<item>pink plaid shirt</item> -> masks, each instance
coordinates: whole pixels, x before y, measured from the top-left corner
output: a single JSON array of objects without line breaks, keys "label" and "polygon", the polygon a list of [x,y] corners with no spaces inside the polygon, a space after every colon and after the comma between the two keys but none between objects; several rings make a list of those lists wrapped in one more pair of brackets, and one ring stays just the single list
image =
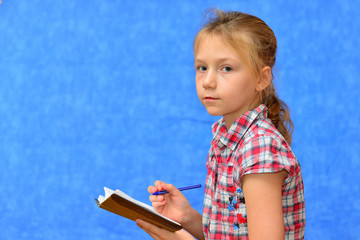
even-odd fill
[{"label": "pink plaid shirt", "polygon": [[212,130],[214,135],[208,157],[207,166],[208,172],[206,181],[203,214],[203,229],[206,239],[248,239],[246,207],[246,200],[241,188],[241,177],[245,174],[278,172],[285,169],[289,174],[284,180],[282,187],[282,201],[285,233],[286,239],[303,239],[305,226],[305,206],[303,182],[300,165],[290,147],[283,137],[267,117],[268,111],[266,105],[262,104],[256,108],[245,113],[237,119],[227,132],[223,118],[215,123]]}]

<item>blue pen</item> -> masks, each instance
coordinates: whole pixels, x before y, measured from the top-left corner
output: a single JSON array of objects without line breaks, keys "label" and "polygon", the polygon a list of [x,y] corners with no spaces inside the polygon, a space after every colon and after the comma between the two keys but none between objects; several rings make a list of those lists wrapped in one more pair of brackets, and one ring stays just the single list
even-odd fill
[{"label": "blue pen", "polygon": [[[195,185],[189,186],[178,188],[179,191],[189,190],[191,189],[200,188],[201,186],[201,184],[199,184]],[[151,195],[160,195],[165,194],[170,192],[166,191],[157,191],[159,192],[155,192]]]}]

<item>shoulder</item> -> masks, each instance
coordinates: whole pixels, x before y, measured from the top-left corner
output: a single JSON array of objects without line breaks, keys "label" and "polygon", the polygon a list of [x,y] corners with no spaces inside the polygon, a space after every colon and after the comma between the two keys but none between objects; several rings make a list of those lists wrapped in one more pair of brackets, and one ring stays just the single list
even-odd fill
[{"label": "shoulder", "polygon": [[281,141],[284,138],[271,121],[271,120],[267,118],[263,118],[261,119],[256,119],[250,127],[249,129],[244,136],[244,140],[245,142],[250,141],[255,138],[261,136],[270,136],[277,140]]},{"label": "shoulder", "polygon": [[264,172],[277,172],[281,170],[286,170],[290,175],[295,174],[296,170],[299,166],[297,159],[290,146],[269,119],[259,119],[250,127],[248,132],[245,134],[244,139],[238,150],[238,156],[241,158],[237,160],[240,165],[243,173]]},{"label": "shoulder", "polygon": [[244,137],[244,144],[246,144],[257,139],[271,139],[277,143],[282,144],[284,144],[290,147],[287,143],[285,139],[273,124],[270,119],[264,118],[262,119],[257,119],[252,125],[247,132]]},{"label": "shoulder", "polygon": [[[262,151],[266,151],[271,150],[271,154],[279,154],[292,160],[296,159],[296,157],[292,150],[290,146],[282,135],[278,130],[273,124],[270,119],[266,118],[261,119],[257,119],[252,125],[244,136],[244,139],[241,145],[240,149],[243,154],[252,149],[257,149],[261,152]],[[250,152],[253,154],[255,152]]]}]

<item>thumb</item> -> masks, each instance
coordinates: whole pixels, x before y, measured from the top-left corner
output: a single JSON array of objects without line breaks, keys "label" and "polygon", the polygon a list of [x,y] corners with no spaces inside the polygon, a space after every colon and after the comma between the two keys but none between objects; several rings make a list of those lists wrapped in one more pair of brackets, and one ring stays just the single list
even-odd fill
[{"label": "thumb", "polygon": [[175,196],[179,196],[183,194],[176,188],[176,187],[171,184],[161,183],[162,187],[172,195]]}]

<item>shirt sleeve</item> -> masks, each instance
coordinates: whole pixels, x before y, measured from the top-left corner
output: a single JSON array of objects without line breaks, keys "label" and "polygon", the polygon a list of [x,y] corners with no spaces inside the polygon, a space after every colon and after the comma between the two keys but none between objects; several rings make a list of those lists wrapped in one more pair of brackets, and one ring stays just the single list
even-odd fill
[{"label": "shirt sleeve", "polygon": [[239,165],[237,169],[236,177],[235,181],[240,185],[242,176],[246,174],[263,173],[272,173],[279,172],[285,169],[288,173],[287,179],[294,174],[294,167],[296,163],[294,155],[290,148],[285,141],[280,139],[276,139],[271,136],[259,136],[245,144],[241,151]]}]

